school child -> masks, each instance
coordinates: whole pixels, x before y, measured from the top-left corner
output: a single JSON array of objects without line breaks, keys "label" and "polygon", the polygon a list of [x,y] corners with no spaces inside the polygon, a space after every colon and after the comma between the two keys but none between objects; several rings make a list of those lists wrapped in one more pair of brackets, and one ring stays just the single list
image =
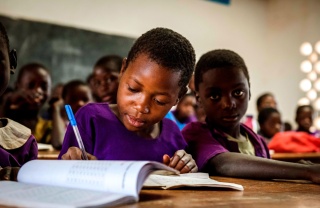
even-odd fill
[{"label": "school child", "polygon": [[18,74],[17,80],[15,84],[15,90],[11,94],[6,97],[2,111],[2,115],[22,124],[31,129],[32,134],[34,135],[38,142],[45,143],[50,143],[51,121],[45,120],[40,117],[40,111],[50,95],[51,85],[51,77],[47,69],[42,65],[38,63],[30,63],[21,67]]},{"label": "school child", "polygon": [[168,112],[165,117],[175,122],[180,130],[182,130],[185,125],[193,121],[196,121],[195,111],[196,101],[195,97],[193,93],[189,93],[184,96],[181,99],[178,103],[176,108],[175,109]]},{"label": "school child", "polygon": [[261,94],[257,99],[256,101],[256,105],[258,113],[263,109],[268,107],[271,108],[277,109],[277,102],[274,95],[272,93],[268,92]]},{"label": "school child", "polygon": [[117,55],[107,55],[100,58],[95,64],[92,74],[92,91],[96,102],[106,102],[110,104],[117,104],[117,91],[119,83],[118,79],[121,68],[123,58]]},{"label": "school child", "polygon": [[[110,105],[106,103],[91,103],[79,109],[76,115],[77,124],[89,159],[110,160],[148,160],[162,162],[182,172],[197,172],[197,167],[191,156],[184,151],[186,144],[177,126],[171,120],[163,118],[169,111],[187,91],[187,85],[194,69],[195,59],[194,49],[188,40],[179,34],[169,29],[163,28],[155,28],[145,33],[137,39],[129,52],[128,56],[122,63],[117,96],[117,105]],[[59,157],[63,159],[81,159],[81,154],[72,128],[69,124]]]},{"label": "school child", "polygon": [[245,115],[250,97],[250,82],[248,70],[242,58],[234,52],[229,50],[220,49],[208,52],[200,58],[196,66],[195,73],[195,85],[197,100],[203,107],[206,113],[206,123],[194,122],[187,125],[182,131],[185,138],[188,143],[190,151],[197,163],[199,170],[215,174],[232,177],[259,179],[298,179],[309,180],[315,183],[320,183],[320,165],[307,165],[271,160],[268,149],[263,139],[249,128],[240,122],[241,118]]},{"label": "school child", "polygon": [[261,110],[258,116],[258,121],[260,128],[260,129],[258,132],[258,134],[262,136],[265,140],[266,143],[268,144],[274,135],[279,132],[283,131],[283,125],[281,120],[281,116],[278,110],[274,108],[269,107]]},{"label": "school child", "polygon": [[311,127],[313,126],[314,110],[312,106],[310,105],[303,105],[297,107],[296,112],[295,120],[298,126],[296,130],[296,131],[301,132],[305,132],[318,138],[320,137],[320,131],[318,130],[313,130],[312,132]]},{"label": "school child", "polygon": [[64,106],[65,104],[69,104],[73,110],[75,114],[80,108],[88,103],[93,102],[92,93],[90,87],[86,83],[81,80],[71,80],[63,86],[61,96],[62,99],[61,102],[56,102],[53,104],[52,117],[52,126],[51,143],[55,149],[61,149],[62,144],[67,125],[68,125],[69,121],[66,114]]},{"label": "school child", "polygon": [[[38,151],[36,141],[30,130],[24,126],[10,119],[5,118],[1,118],[0,121],[0,180],[16,180],[17,173],[19,169],[19,167],[29,160],[36,159]],[[9,46],[9,40],[5,29],[2,23],[0,21],[0,52],[1,56],[0,75],[0,97],[7,87],[9,83],[10,74],[14,74],[17,63],[17,55],[13,49],[10,53]]]}]

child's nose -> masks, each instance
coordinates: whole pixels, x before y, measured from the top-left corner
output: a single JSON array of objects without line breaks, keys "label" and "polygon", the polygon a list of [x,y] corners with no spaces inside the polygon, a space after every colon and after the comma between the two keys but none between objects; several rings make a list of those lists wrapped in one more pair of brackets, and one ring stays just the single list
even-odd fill
[{"label": "child's nose", "polygon": [[136,104],[136,110],[140,113],[141,113],[145,114],[150,112],[150,108],[148,100],[145,96],[141,96],[141,97],[137,99]]},{"label": "child's nose", "polygon": [[226,96],[222,98],[222,103],[223,109],[230,109],[235,107],[235,103],[234,99],[231,98],[233,97]]}]

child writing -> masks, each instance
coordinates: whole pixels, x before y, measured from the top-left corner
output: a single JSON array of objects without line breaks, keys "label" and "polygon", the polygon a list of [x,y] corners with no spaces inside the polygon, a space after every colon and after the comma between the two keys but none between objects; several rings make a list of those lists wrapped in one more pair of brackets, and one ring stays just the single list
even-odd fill
[{"label": "child writing", "polygon": [[[187,91],[187,85],[194,69],[195,59],[194,49],[188,40],[179,34],[169,29],[163,28],[155,28],[145,33],[137,39],[129,52],[128,57],[123,60],[122,65],[117,96],[117,105],[109,105],[105,103],[92,103],[83,107],[77,112],[76,117],[79,129],[89,159],[120,160],[148,160],[162,162],[182,172],[197,172],[197,167],[191,156],[184,151],[186,144],[178,127],[171,120],[163,118],[169,111]],[[81,159],[81,149],[73,146],[78,146],[72,127],[69,124],[59,158],[65,159]]]},{"label": "child writing", "polygon": [[[38,149],[37,148],[37,144],[34,137],[31,133],[30,129],[12,120],[5,118],[1,118],[0,121],[0,180],[16,180],[16,178],[19,167],[28,161],[37,158]],[[0,58],[1,62],[0,67],[0,97],[9,84],[10,74],[14,74],[17,63],[17,57],[15,51],[9,52],[9,40],[5,28],[0,21]]]},{"label": "child writing", "polygon": [[69,104],[73,110],[75,114],[80,108],[88,103],[93,101],[92,93],[90,87],[84,82],[80,80],[71,80],[63,86],[62,91],[62,102],[54,102],[52,109],[52,126],[51,143],[55,149],[61,149],[67,125],[69,122],[64,108],[64,104]]},{"label": "child writing", "polygon": [[93,70],[92,75],[92,91],[96,102],[106,102],[110,104],[117,104],[117,92],[119,83],[118,79],[121,68],[123,58],[117,55],[107,55],[100,58],[96,63]]},{"label": "child writing", "polygon": [[206,113],[206,123],[195,122],[187,125],[182,132],[189,145],[190,152],[194,157],[200,171],[205,171],[211,174],[216,174],[225,176],[258,179],[300,179],[309,180],[316,183],[320,183],[320,165],[306,165],[279,161],[271,160],[268,149],[263,139],[249,128],[240,122],[242,117],[245,115],[250,97],[250,81],[247,68],[242,58],[234,52],[229,50],[213,50],[203,55],[199,60],[196,66],[195,75],[195,85],[197,100],[203,107]]}]

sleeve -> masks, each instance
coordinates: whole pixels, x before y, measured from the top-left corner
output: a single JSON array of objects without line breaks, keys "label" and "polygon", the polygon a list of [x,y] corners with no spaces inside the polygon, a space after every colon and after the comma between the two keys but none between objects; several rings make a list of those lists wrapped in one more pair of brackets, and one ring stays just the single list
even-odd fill
[{"label": "sleeve", "polygon": [[192,155],[196,162],[200,171],[204,171],[206,165],[210,159],[221,153],[227,152],[229,151],[214,138],[213,137],[206,124],[199,122],[193,122],[189,124],[182,130],[182,133],[184,137],[188,144],[188,150],[191,155]]},{"label": "sleeve", "polygon": [[32,134],[29,139],[30,141],[31,139],[31,141],[30,149],[29,154],[30,152],[29,157],[27,161],[33,160],[38,158],[38,146],[35,138]]}]

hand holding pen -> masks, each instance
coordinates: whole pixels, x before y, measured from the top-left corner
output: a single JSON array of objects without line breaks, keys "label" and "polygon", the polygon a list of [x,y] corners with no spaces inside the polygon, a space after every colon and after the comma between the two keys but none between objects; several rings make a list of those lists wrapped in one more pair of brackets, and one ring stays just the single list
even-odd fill
[{"label": "hand holding pen", "polygon": [[[87,160],[88,160],[88,157],[86,152],[85,149],[80,133],[78,128],[77,125],[73,112],[70,105],[65,105],[65,107],[68,117],[70,121],[70,124],[72,127],[80,149],[82,154],[82,159]],[[66,154],[69,152],[70,148],[69,148],[68,152]],[[72,151],[76,151],[78,150],[74,150]]]}]

